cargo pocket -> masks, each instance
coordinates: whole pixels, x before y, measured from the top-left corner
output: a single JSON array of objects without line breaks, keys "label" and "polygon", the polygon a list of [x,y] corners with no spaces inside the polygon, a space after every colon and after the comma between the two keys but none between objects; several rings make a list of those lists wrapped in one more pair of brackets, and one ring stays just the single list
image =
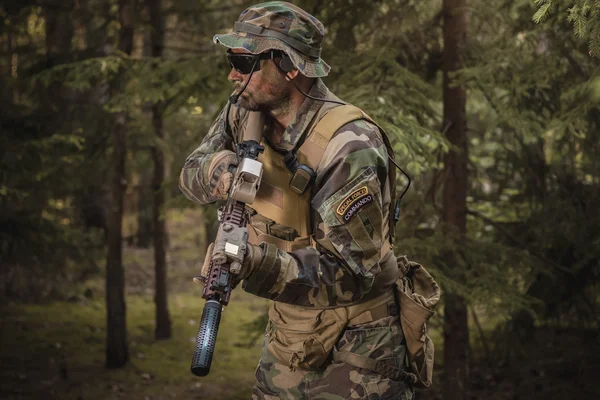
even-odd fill
[{"label": "cargo pocket", "polygon": [[289,367],[293,371],[297,369],[308,370],[315,370],[320,368],[327,360],[334,346],[347,322],[339,311],[333,310],[323,310],[307,309],[283,303],[273,302],[269,310],[269,323],[267,329],[267,336],[268,340],[267,349],[278,362]]},{"label": "cargo pocket", "polygon": [[[380,326],[367,328],[347,329],[336,347],[339,353],[347,352],[398,368],[404,369],[403,363],[406,353],[406,349],[403,343],[403,335],[397,318],[390,318],[387,326]],[[396,380],[359,365],[363,362],[358,362],[356,365],[349,363],[358,368],[357,373],[365,394],[365,398],[386,400],[393,399],[411,399],[413,391],[411,386],[402,380]]]},{"label": "cargo pocket", "polygon": [[389,378],[382,377],[381,375],[365,375],[362,380],[362,385],[365,391],[366,396],[368,399],[389,400],[411,400],[413,397],[413,389],[407,385],[404,381],[395,381]]}]

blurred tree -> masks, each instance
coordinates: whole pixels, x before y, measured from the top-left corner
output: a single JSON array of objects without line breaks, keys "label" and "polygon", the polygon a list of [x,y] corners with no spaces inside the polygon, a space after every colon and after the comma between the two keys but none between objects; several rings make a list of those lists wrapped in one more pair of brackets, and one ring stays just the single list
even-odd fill
[{"label": "blurred tree", "polygon": [[575,0],[567,1],[547,0],[534,0],[539,9],[533,16],[533,20],[537,23],[543,22],[556,12],[562,13],[566,16],[568,21],[572,23],[575,36],[588,41],[589,45],[589,53],[591,56],[600,57],[600,2],[591,0]]},{"label": "blurred tree", "polygon": [[[505,282],[489,293],[499,293],[501,287],[511,286],[529,301],[505,303],[503,314],[508,316],[506,324],[499,324],[494,341],[496,349],[492,354],[503,373],[524,383],[518,390],[524,398],[559,395],[540,377],[525,382],[521,378],[538,368],[555,377],[570,364],[590,365],[596,361],[592,355],[561,354],[560,367],[554,368],[547,362],[549,356],[530,357],[537,344],[570,331],[598,329],[598,297],[591,294],[598,285],[599,250],[589,244],[600,242],[597,214],[588,212],[598,201],[600,166],[598,162],[598,98],[595,94],[598,78],[597,59],[590,57],[588,45],[572,34],[572,27],[564,13],[551,13],[544,24],[532,24],[531,17],[536,11],[535,5],[527,1],[506,1],[496,9],[477,1],[471,20],[472,32],[466,67],[458,74],[469,90],[469,111],[471,140],[470,173],[474,178],[471,182],[468,203],[469,222],[470,242],[475,245],[468,260],[474,272],[485,266],[479,278],[473,274],[466,279],[485,286],[485,280],[495,275]],[[587,390],[584,377],[572,377],[570,388],[583,393]],[[483,299],[477,303],[490,307],[491,302]]]},{"label": "blurred tree", "polygon": [[[463,55],[467,50],[467,37],[468,13],[466,0],[444,0],[443,7],[444,24],[443,79],[443,97],[444,111],[443,128],[451,148],[444,156],[443,221],[447,234],[456,247],[455,251],[445,257],[444,263],[452,265],[451,269],[456,270],[461,263],[453,262],[463,253],[466,234],[466,202],[468,187],[468,145],[466,107],[466,94],[464,86],[455,82],[455,75],[463,66]],[[444,322],[444,398],[451,400],[463,400],[468,397],[470,380],[469,371],[469,333],[467,317],[467,307],[465,299],[458,294],[448,290],[445,295]],[[461,280],[464,274],[457,270],[452,276],[455,280]]]},{"label": "blurred tree", "polygon": [[[594,359],[590,351],[556,355],[564,361],[536,366],[529,354],[536,343],[552,343],[544,335],[598,330],[600,311],[598,293],[600,249],[600,143],[600,75],[596,54],[599,18],[597,2],[586,1],[474,0],[469,3],[469,36],[444,99],[444,14],[442,0],[333,0],[329,2],[299,0],[295,3],[315,14],[326,26],[323,57],[334,68],[325,82],[338,96],[363,108],[383,126],[392,138],[397,159],[414,180],[403,200],[396,250],[424,263],[444,286],[499,329],[488,345],[490,373],[471,369],[472,390],[494,389],[494,381],[521,382],[522,398],[542,397],[556,387],[541,378],[569,369],[586,372]],[[3,294],[22,299],[62,298],[62,287],[93,272],[104,244],[98,230],[106,229],[114,182],[106,179],[118,165],[120,176],[129,182],[124,208],[134,221],[136,209],[131,204],[134,183],[149,190],[138,202],[154,209],[154,194],[165,193],[164,206],[155,208],[162,219],[171,208],[194,207],[176,190],[180,165],[199,143],[232,89],[225,77],[229,68],[222,47],[212,44],[213,33],[229,28],[250,0],[163,1],[164,45],[161,56],[140,52],[143,34],[127,34],[135,44],[130,57],[114,50],[125,27],[117,21],[117,0],[80,0],[74,1],[8,0],[0,3],[0,282]],[[461,146],[468,146],[466,173],[466,208],[461,205],[457,215],[468,213],[460,246],[449,232],[446,216],[450,186],[444,168],[451,168]],[[448,134],[444,104],[461,108],[461,87],[467,94],[464,119],[469,121],[469,135],[460,146]],[[164,181],[153,188],[153,153],[163,158]],[[215,208],[206,207],[199,225],[214,226]],[[198,263],[202,261],[209,234],[196,242]],[[477,342],[485,340],[486,333],[472,338],[474,362],[481,356]],[[148,15],[140,15],[145,24],[135,31],[155,32]],[[111,259],[120,245],[111,232]],[[584,375],[570,388],[583,391]],[[137,232],[156,232],[139,222]],[[433,319],[431,329],[442,328],[441,318]],[[124,111],[127,115],[120,126],[113,123]],[[552,353],[568,347],[554,344]],[[463,199],[464,188],[452,193]]]},{"label": "blurred tree", "polygon": [[[165,166],[163,150],[165,138],[163,122],[164,102],[157,102],[152,107],[152,123],[156,138],[156,142],[152,150],[152,155],[154,163],[154,174],[152,183],[153,193],[153,233],[155,272],[155,288],[156,322],[155,338],[160,339],[167,339],[171,337],[171,322],[168,308],[167,273],[166,253],[167,249],[165,212],[166,200],[166,190],[164,186],[165,174]],[[162,5],[160,0],[146,0],[149,12],[151,31],[151,51],[152,57],[159,58],[163,56],[165,24],[162,13]]]},{"label": "blurred tree", "polygon": [[[111,199],[107,240],[108,244],[108,252],[106,260],[106,297],[107,319],[106,364],[110,368],[119,368],[126,364],[129,359],[126,322],[125,284],[122,250],[123,245],[122,230],[125,191],[127,187],[127,177],[125,167],[127,151],[127,137],[126,130],[127,116],[125,112],[117,112],[114,117],[112,131],[113,154],[112,159],[113,168],[111,179]],[[134,23],[134,0],[119,0],[118,7],[119,34],[118,49],[123,57],[130,55],[133,49]],[[122,77],[115,81],[112,91],[116,92],[125,83]]]},{"label": "blurred tree", "polygon": [[46,85],[35,77],[47,70],[63,68],[73,57],[72,40],[73,36],[72,9],[65,8],[61,2],[44,2],[42,7],[35,1],[8,1],[0,6],[0,39],[2,52],[0,59],[0,85],[3,95],[0,101],[1,114],[0,157],[0,253],[2,295],[39,299],[51,295],[62,295],[59,289],[93,269],[95,250],[98,244],[94,232],[83,232],[77,223],[69,194],[73,192],[81,180],[75,172],[84,161],[79,152],[84,147],[84,136],[75,129],[72,118],[74,114],[73,93],[61,84]]}]

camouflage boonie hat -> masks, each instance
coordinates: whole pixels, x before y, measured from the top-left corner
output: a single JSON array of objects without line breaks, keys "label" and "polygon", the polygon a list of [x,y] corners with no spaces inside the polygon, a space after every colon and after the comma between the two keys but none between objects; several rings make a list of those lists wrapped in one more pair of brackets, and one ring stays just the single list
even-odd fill
[{"label": "camouflage boonie hat", "polygon": [[272,1],[255,5],[244,10],[234,24],[233,32],[225,34],[218,34],[214,36],[213,41],[233,49],[244,49],[253,54],[259,54],[271,49],[275,49],[285,51],[297,69],[304,75],[308,77],[323,77],[328,75],[330,68],[320,57],[322,40],[324,35],[324,26],[319,20],[300,8],[290,3],[279,1]]}]

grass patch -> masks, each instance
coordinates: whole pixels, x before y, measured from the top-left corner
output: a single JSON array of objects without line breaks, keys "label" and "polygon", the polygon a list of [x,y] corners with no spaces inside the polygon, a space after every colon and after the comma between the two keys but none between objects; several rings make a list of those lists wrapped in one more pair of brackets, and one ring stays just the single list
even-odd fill
[{"label": "grass patch", "polygon": [[248,337],[243,325],[255,319],[266,309],[267,301],[236,290],[222,318],[211,374],[204,378],[194,377],[189,370],[195,339],[204,302],[198,294],[177,294],[169,298],[173,329],[173,339],[163,341],[154,341],[154,304],[151,296],[143,295],[127,296],[127,315],[130,361],[125,368],[110,371],[104,367],[105,354],[106,316],[103,300],[85,301],[76,303],[58,302],[42,305],[7,305],[0,316],[2,347],[0,388],[3,398],[86,399],[101,399],[124,398],[135,400],[180,398],[193,399],[249,399],[254,378],[253,372],[260,356],[260,342],[249,348],[239,345]]}]

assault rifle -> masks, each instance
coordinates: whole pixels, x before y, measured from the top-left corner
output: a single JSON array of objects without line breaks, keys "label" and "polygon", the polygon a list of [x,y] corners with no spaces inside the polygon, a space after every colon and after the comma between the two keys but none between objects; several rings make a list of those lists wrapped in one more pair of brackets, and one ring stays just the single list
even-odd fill
[{"label": "assault rifle", "polygon": [[204,283],[202,298],[207,300],[204,307],[191,366],[191,372],[198,376],[205,376],[209,373],[215,346],[222,310],[229,302],[234,278],[240,272],[246,253],[248,232],[246,227],[248,220],[245,204],[253,204],[262,176],[262,164],[257,160],[259,155],[264,151],[264,147],[260,145],[264,124],[264,114],[260,112],[250,112],[242,142],[237,145],[237,154],[239,162],[228,195],[227,203],[219,209],[219,220],[220,224],[211,257],[208,275],[203,279]]}]

